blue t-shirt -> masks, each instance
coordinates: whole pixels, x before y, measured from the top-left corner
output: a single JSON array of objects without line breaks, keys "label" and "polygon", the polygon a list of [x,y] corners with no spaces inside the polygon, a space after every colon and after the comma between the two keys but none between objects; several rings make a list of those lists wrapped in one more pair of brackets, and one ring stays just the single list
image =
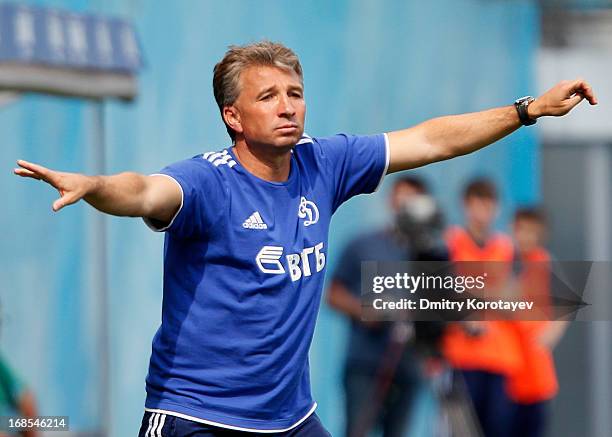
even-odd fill
[{"label": "blue t-shirt", "polygon": [[[351,241],[341,254],[332,278],[340,282],[351,293],[357,297],[361,297],[361,263],[365,261],[393,262],[406,261],[410,259],[410,251],[407,242],[402,242],[394,229],[385,229],[360,235]],[[381,365],[388,347],[392,331],[393,322],[381,322],[374,327],[369,327],[358,321],[351,319],[351,327],[347,347],[346,368],[374,373]]]},{"label": "blue t-shirt", "polygon": [[385,135],[367,136],[336,135],[328,138],[302,137],[292,152],[290,174],[286,182],[270,182],[254,176],[241,166],[230,148],[217,152],[212,152],[170,165],[160,172],[180,184],[183,195],[182,206],[166,229],[165,235],[162,322],[154,338],[146,389],[146,409],[237,430],[278,432],[292,428],[308,417],[316,407],[310,392],[308,353],[313,334],[322,291],[326,261],[328,232],[331,216],[342,203],[357,194],[373,192],[381,182],[388,165],[388,147]]}]

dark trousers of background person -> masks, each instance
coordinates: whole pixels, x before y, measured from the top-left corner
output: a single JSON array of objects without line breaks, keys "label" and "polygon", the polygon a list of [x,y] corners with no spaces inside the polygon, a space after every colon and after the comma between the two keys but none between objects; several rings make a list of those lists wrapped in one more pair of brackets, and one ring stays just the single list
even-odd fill
[{"label": "dark trousers of background person", "polygon": [[481,371],[461,371],[463,377],[481,427],[485,437],[523,437],[523,434],[512,434],[512,423],[514,410],[514,406],[505,391],[505,378],[503,375]]},{"label": "dark trousers of background person", "polygon": [[169,415],[158,413],[145,412],[138,437],[232,437],[236,436],[255,437],[331,437],[331,434],[324,428],[317,415],[313,413],[303,422],[295,428],[286,432],[278,433],[265,433],[243,432],[204,424]]},{"label": "dark trousers of background person", "polygon": [[512,436],[529,437],[544,437],[545,433],[548,406],[548,402],[537,402],[539,403],[527,404],[513,404],[514,409],[512,421]]},{"label": "dark trousers of background person", "polygon": [[[377,369],[357,366],[346,366],[344,377],[344,385],[346,401],[346,424],[345,433],[346,437],[364,436],[378,427],[382,430],[382,437],[403,437],[407,430],[413,402],[420,380],[415,371],[399,371],[393,379],[385,395],[381,400],[380,405],[376,405],[375,395],[378,379]],[[364,431],[364,415],[372,413],[372,409],[376,409],[375,416],[365,420],[365,425],[372,428]]]}]

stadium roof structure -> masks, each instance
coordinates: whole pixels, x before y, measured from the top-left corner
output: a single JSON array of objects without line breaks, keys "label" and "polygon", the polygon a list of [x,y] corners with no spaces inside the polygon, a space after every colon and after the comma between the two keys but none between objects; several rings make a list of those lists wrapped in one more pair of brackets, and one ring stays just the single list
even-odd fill
[{"label": "stadium roof structure", "polygon": [[58,9],[7,3],[0,5],[0,91],[11,92],[33,92],[89,99],[101,99],[112,98],[131,100],[136,97],[138,90],[136,75],[143,65],[141,52],[134,27],[126,20],[89,14],[79,14]]}]

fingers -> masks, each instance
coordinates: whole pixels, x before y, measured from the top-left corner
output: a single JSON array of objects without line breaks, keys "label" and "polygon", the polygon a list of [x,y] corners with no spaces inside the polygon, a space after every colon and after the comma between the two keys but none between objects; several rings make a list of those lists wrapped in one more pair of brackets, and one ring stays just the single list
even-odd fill
[{"label": "fingers", "polygon": [[570,94],[579,94],[583,96],[591,105],[595,105],[599,102],[594,94],[592,87],[584,80],[582,79],[577,79],[571,83]]},{"label": "fingers", "polygon": [[50,170],[40,165],[23,160],[18,160],[17,163],[20,167],[24,168],[42,175],[47,174],[51,171]]},{"label": "fingers", "polygon": [[569,105],[569,107],[568,112],[576,106],[585,98],[583,95],[577,93],[568,99]]},{"label": "fingers", "polygon": [[35,173],[29,170],[21,168],[15,168],[14,170],[14,174],[15,174],[22,177],[27,177],[39,180],[42,178]]},{"label": "fingers", "polygon": [[52,211],[57,212],[64,207],[75,203],[80,199],[80,197],[75,195],[68,194],[66,195],[62,195],[62,197],[56,200],[52,205]]},{"label": "fingers", "polygon": [[26,177],[30,177],[47,181],[51,179],[53,172],[50,170],[42,166],[22,160],[18,160],[17,163],[21,169],[15,169],[15,174]]},{"label": "fingers", "polygon": [[55,212],[57,212],[65,206],[66,206],[66,204],[64,198],[59,198],[61,199],[57,199],[52,205],[52,210]]},{"label": "fingers", "polygon": [[62,174],[37,164],[22,160],[18,160],[16,164],[20,167],[14,169],[14,174],[22,177],[26,177],[44,181],[55,187],[58,190],[61,197],[52,203],[52,210],[56,212],[63,208],[76,202],[82,197],[77,194],[69,192],[59,185],[63,185],[61,181]]}]

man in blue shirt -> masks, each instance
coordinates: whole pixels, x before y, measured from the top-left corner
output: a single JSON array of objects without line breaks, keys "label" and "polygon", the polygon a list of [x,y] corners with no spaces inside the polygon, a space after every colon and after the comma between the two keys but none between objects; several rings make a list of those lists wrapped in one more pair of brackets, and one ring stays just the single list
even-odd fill
[{"label": "man in blue shirt", "polygon": [[426,186],[420,179],[412,176],[405,176],[395,180],[389,196],[389,209],[393,217],[393,225],[361,234],[350,241],[341,254],[327,292],[327,303],[350,320],[350,328],[343,376],[345,399],[345,436],[350,437],[358,434],[369,435],[369,431],[379,426],[384,437],[404,436],[408,428],[412,402],[420,383],[420,358],[412,346],[396,341],[397,331],[405,325],[374,321],[364,321],[362,317],[361,291],[361,263],[370,260],[396,262],[416,259],[417,255],[399,226],[399,218],[409,202],[426,194]]},{"label": "man in blue shirt", "polygon": [[115,215],[143,217],[152,228],[165,232],[163,321],[154,339],[147,384],[146,412],[139,435],[217,435],[228,432],[284,433],[288,435],[328,435],[315,415],[309,384],[308,350],[311,342],[322,289],[327,253],[327,235],[331,216],[340,205],[354,195],[373,192],[385,175],[476,151],[543,115],[564,115],[585,98],[593,105],[597,101],[589,85],[582,80],[561,83],[537,99],[523,99],[512,105],[482,112],[432,119],[409,129],[373,136],[338,135],[326,138],[311,138],[303,133],[306,108],[301,65],[294,52],[278,43],[264,42],[231,48],[214,69],[213,91],[233,145],[218,152],[205,154],[168,166],[158,174],[147,176],[131,172],[102,177],[59,172],[21,160],[16,175],[40,179],[55,187],[62,196],[52,204],[54,212],[81,199],[103,212]]}]

